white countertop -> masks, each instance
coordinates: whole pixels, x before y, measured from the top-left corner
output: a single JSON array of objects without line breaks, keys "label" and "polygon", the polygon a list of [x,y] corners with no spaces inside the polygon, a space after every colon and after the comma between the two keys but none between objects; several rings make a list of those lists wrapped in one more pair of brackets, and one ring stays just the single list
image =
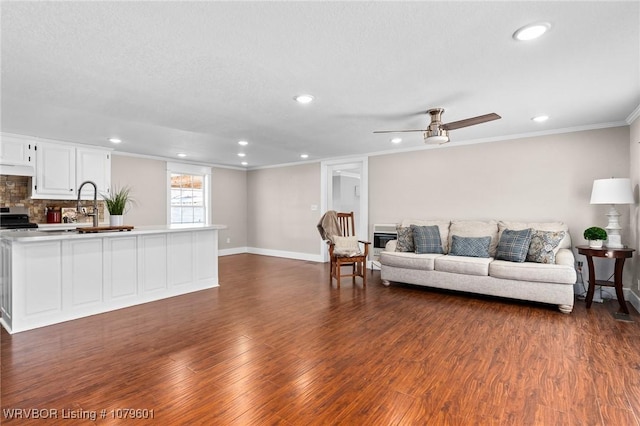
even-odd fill
[{"label": "white countertop", "polygon": [[214,224],[210,225],[200,224],[177,224],[175,225],[143,226],[136,227],[130,231],[112,231],[92,233],[79,233],[75,231],[76,225],[71,228],[57,227],[47,227],[30,230],[14,231],[9,230],[5,231],[0,231],[0,239],[4,239],[17,242],[29,242],[76,239],[121,237],[135,235],[145,234],[183,232],[202,230],[217,230],[226,229],[227,225]]}]

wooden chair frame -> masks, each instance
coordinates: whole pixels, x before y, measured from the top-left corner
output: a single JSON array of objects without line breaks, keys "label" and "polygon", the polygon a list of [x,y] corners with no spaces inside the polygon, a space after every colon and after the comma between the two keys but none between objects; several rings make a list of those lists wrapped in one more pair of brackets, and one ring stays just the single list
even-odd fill
[{"label": "wooden chair frame", "polygon": [[[366,241],[358,240],[359,244],[363,244],[364,248],[360,255],[352,256],[342,256],[334,253],[334,244],[329,241],[330,273],[330,285],[335,277],[338,287],[340,287],[341,277],[352,277],[352,283],[355,284],[355,277],[361,277],[363,281],[363,287],[366,287],[367,271],[366,263],[367,261],[370,242]],[[337,213],[338,222],[340,226],[342,236],[355,236],[355,227],[354,212],[348,213]],[[341,270],[342,266],[352,266],[351,274],[342,274]]]}]

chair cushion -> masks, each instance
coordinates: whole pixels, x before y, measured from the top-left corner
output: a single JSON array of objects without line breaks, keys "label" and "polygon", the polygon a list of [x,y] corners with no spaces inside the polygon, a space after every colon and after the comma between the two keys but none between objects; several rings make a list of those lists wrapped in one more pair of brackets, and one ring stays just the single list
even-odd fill
[{"label": "chair cushion", "polygon": [[349,257],[353,256],[357,256],[361,254],[358,242],[357,236],[349,236],[345,237],[339,236],[333,236],[332,239],[334,243],[334,248],[333,253],[338,256],[345,256]]},{"label": "chair cushion", "polygon": [[484,237],[462,237],[457,235],[453,235],[451,248],[449,253],[450,255],[486,258],[490,257],[489,254],[489,248],[491,241],[491,237],[488,236]]},{"label": "chair cushion", "polygon": [[395,251],[400,252],[415,252],[414,240],[412,228],[408,227],[396,226],[397,234],[397,242],[396,246]]},{"label": "chair cushion", "polygon": [[413,233],[413,238],[416,254],[438,253],[443,253],[443,250],[438,226],[434,225],[430,226],[423,226],[411,225],[410,227]]},{"label": "chair cushion", "polygon": [[505,229],[502,234],[497,248],[496,259],[501,260],[505,260],[515,262],[524,262],[528,252],[532,233],[532,229],[529,228],[517,231],[515,230]]},{"label": "chair cushion", "polygon": [[546,231],[534,230],[532,234],[531,240],[526,260],[528,262],[556,264],[556,250],[565,236],[565,231],[560,231],[556,232],[552,231]]}]

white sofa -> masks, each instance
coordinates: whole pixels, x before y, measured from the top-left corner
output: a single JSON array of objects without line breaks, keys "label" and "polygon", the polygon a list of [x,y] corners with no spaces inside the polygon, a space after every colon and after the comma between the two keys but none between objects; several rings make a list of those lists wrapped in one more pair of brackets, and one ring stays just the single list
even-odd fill
[{"label": "white sofa", "polygon": [[[562,313],[571,313],[574,303],[574,293],[573,286],[576,281],[576,274],[568,227],[563,222],[534,223],[497,221],[444,221],[404,220],[399,226],[405,228],[412,226],[438,226],[443,253],[432,253],[420,254],[396,251],[398,240],[389,241],[380,255],[382,283],[387,286],[392,282],[406,283],[425,286],[557,305]],[[517,262],[505,260],[496,260],[496,251],[504,229],[515,230],[530,229],[548,233],[564,231],[564,238],[559,234],[555,234],[557,239],[562,238],[556,247],[546,246],[547,251],[552,247],[554,263]],[[458,235],[456,242],[460,241],[460,237],[491,237],[489,248],[489,257],[473,257],[450,255],[453,235]]]}]

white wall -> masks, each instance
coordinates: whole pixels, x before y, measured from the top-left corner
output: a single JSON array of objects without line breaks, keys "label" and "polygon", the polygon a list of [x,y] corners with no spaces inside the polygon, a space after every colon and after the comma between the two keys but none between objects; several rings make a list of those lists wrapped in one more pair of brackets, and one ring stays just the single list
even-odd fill
[{"label": "white wall", "polygon": [[630,176],[634,193],[636,204],[631,207],[631,236],[629,246],[635,249],[634,257],[630,259],[629,264],[625,264],[625,283],[628,277],[629,286],[637,299],[640,299],[640,196],[640,118],[636,118],[630,127],[630,136],[629,140],[630,144],[629,154],[630,162]]},{"label": "white wall", "polygon": [[[561,220],[569,225],[574,244],[585,243],[581,232],[590,225],[606,226],[606,206],[589,205],[592,180],[611,176],[626,177],[629,173],[628,149],[629,127],[613,128],[464,146],[434,149],[373,157],[369,159],[370,193],[370,223],[396,223],[405,218],[462,219],[494,219],[536,221]],[[622,221],[624,229],[629,230],[629,208],[621,205]]]},{"label": "white wall", "polygon": [[248,194],[248,211],[247,215],[248,225],[248,244],[253,252],[305,259],[319,255],[320,237],[316,227],[320,216],[320,211],[311,209],[311,205],[320,206],[320,163],[297,165],[271,168],[249,171],[247,180]]},{"label": "white wall", "polygon": [[247,172],[244,170],[238,170],[214,167],[212,170],[211,187],[212,222],[216,224],[223,224],[227,226],[227,229],[219,231],[219,248],[223,250],[237,248],[241,248],[243,252],[247,245]]},{"label": "white wall", "polygon": [[166,225],[167,197],[166,183],[167,179],[165,161],[123,155],[113,152],[112,159],[112,186],[120,187],[127,186],[131,187],[131,196],[135,202],[125,214],[125,223],[135,226],[156,225]]}]

